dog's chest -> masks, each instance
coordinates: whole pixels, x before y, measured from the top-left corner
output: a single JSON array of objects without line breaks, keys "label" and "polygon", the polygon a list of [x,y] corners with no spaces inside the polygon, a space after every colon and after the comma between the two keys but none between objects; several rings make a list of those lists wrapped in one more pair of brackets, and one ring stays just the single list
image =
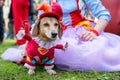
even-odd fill
[{"label": "dog's chest", "polygon": [[49,55],[52,54],[50,55],[54,54],[54,48],[53,47],[49,49],[44,48],[39,46],[37,49],[39,53],[43,56],[45,55]]},{"label": "dog's chest", "polygon": [[43,47],[42,47],[33,40],[34,41],[32,41],[29,43],[28,44],[27,50],[29,54],[30,55],[35,56],[39,56],[40,58],[49,57],[49,58],[54,57],[54,47],[52,47],[48,49],[47,49]]}]

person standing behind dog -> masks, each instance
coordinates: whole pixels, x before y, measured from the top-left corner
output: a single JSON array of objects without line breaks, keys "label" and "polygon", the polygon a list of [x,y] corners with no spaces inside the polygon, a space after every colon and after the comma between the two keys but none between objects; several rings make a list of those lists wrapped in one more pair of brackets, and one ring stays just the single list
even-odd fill
[{"label": "person standing behind dog", "polygon": [[[17,34],[21,27],[23,27],[23,22],[25,21],[29,21],[29,10],[30,4],[30,0],[12,0],[12,10],[13,14],[14,24],[15,36]],[[24,39],[20,40],[16,40],[16,44],[21,45],[25,43],[27,41]],[[30,26],[24,28],[27,35],[28,33],[29,35]]]},{"label": "person standing behind dog", "polygon": [[[72,70],[77,71],[75,70],[84,71],[90,71],[94,70],[99,71],[120,71],[120,57],[119,59],[120,53],[120,36],[110,33],[107,33],[103,31],[107,25],[111,18],[109,11],[103,6],[100,0],[53,0],[45,0],[43,1],[47,1],[52,4],[53,2],[57,2],[61,5],[63,12],[62,24],[66,26],[66,29],[64,30],[61,43],[68,42],[69,46],[67,50],[65,52],[60,50],[56,50],[55,53],[55,62],[56,66],[60,69],[69,71]],[[94,16],[98,18],[97,24],[92,21],[85,18],[84,16],[85,4]]]},{"label": "person standing behind dog", "polygon": [[3,12],[3,7],[5,0],[0,0],[0,45],[3,41],[4,35],[4,25]]}]

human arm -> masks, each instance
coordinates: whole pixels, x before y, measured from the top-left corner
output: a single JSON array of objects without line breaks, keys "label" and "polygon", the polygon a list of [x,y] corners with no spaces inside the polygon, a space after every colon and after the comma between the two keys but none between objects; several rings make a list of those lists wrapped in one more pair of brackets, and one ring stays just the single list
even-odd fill
[{"label": "human arm", "polygon": [[[100,35],[101,31],[105,30],[104,29],[107,25],[111,17],[110,18],[110,13],[109,12],[102,4],[99,0],[93,0],[95,1],[91,0],[84,0],[86,5],[87,5],[88,9],[91,10],[92,14],[96,17],[98,18],[97,24],[96,24],[94,28]],[[86,32],[82,34],[81,37],[84,41],[88,41],[92,40],[97,37],[93,32]]]},{"label": "human arm", "polygon": [[[101,32],[101,30],[102,32],[107,25],[109,23],[104,19],[101,18],[100,20],[99,18],[94,28],[94,31],[96,31],[99,35]],[[96,33],[92,31],[87,31],[83,33],[82,33],[80,37],[83,41],[91,41],[95,39],[98,35]]]}]

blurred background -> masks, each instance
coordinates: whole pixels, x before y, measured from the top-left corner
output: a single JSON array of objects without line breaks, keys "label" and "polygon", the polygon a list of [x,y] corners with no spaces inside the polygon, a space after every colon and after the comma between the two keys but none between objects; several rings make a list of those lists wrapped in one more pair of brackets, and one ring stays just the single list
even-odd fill
[{"label": "blurred background", "polygon": [[[5,23],[4,28],[4,38],[7,39],[14,39],[14,34],[13,25],[13,21],[10,20],[11,16],[10,10],[11,4],[11,0],[6,0],[4,6],[3,7],[3,11],[4,25]],[[33,5],[32,9],[35,9],[32,11],[36,10],[36,8],[39,4],[41,1],[42,0],[30,0],[32,1],[32,5]],[[34,19],[37,17],[35,15],[37,14],[34,14]],[[33,22],[35,21],[31,22],[31,24],[35,23]]]}]

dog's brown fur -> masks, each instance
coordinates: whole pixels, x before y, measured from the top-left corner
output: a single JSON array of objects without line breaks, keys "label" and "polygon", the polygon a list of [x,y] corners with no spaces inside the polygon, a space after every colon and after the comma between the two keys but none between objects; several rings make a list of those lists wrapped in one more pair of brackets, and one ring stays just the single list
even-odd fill
[{"label": "dog's brown fur", "polygon": [[32,36],[39,36],[42,40],[49,41],[55,40],[57,38],[52,38],[47,36],[45,33],[45,32],[49,32],[51,34],[53,32],[58,33],[58,36],[61,40],[63,30],[62,29],[61,25],[57,19],[53,17],[45,17],[41,19],[38,19],[38,20],[35,25],[33,31]]}]

